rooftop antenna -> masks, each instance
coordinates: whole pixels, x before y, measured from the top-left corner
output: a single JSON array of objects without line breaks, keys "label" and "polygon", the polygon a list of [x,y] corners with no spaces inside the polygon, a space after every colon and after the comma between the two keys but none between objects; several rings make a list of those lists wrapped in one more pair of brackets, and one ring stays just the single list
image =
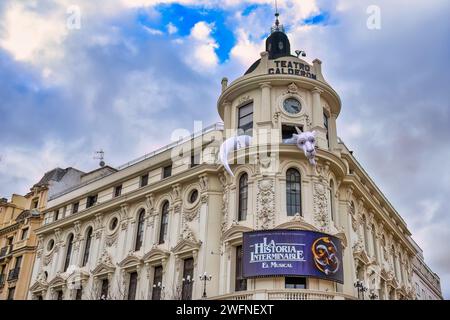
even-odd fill
[{"label": "rooftop antenna", "polygon": [[105,165],[104,157],[104,153],[103,149],[99,149],[101,150],[95,152],[96,156],[95,154],[94,159],[99,160],[101,161],[99,163],[100,167],[104,167]]}]

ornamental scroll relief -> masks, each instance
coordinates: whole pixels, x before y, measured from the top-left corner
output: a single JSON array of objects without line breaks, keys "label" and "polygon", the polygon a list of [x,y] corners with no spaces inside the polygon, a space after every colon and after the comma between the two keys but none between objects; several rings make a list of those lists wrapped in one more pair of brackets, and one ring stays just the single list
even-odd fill
[{"label": "ornamental scroll relief", "polygon": [[275,192],[274,181],[270,179],[265,179],[258,182],[257,205],[257,229],[267,230],[274,227],[275,201]]}]

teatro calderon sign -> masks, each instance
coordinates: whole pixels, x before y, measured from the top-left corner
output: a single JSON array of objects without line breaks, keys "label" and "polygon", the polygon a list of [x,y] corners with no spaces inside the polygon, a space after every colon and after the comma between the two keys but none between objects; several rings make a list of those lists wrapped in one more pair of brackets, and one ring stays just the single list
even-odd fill
[{"label": "teatro calderon sign", "polygon": [[342,248],[340,240],[333,236],[319,232],[296,230],[265,230],[263,231],[248,232],[243,234],[243,276],[247,278],[274,276],[307,276],[320,278],[343,283],[342,256]]},{"label": "teatro calderon sign", "polygon": [[275,74],[294,75],[301,76],[317,80],[316,75],[312,71],[310,65],[299,62],[294,61],[278,60],[279,61],[274,61],[275,67],[268,69],[268,74]]}]

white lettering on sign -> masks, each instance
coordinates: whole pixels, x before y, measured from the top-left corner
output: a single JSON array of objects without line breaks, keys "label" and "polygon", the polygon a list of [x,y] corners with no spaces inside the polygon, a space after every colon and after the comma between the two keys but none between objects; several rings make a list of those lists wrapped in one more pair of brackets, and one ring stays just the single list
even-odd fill
[{"label": "white lettering on sign", "polygon": [[281,261],[305,261],[303,248],[306,244],[282,243],[276,243],[274,239],[268,242],[266,237],[264,237],[263,242],[252,245],[253,249],[250,256],[250,263],[261,262],[273,262],[270,267],[292,267],[292,265],[284,263],[278,263]]}]

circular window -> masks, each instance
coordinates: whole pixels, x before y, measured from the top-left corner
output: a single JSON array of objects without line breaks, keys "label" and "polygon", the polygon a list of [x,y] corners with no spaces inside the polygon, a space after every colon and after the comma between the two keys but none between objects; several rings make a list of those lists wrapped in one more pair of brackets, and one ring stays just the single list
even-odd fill
[{"label": "circular window", "polygon": [[54,247],[54,240],[52,239],[48,242],[47,247],[47,251],[51,251]]},{"label": "circular window", "polygon": [[301,102],[294,98],[289,98],[284,101],[283,106],[284,110],[290,114],[298,114],[301,110]]},{"label": "circular window", "polygon": [[189,196],[189,201],[191,204],[195,202],[198,198],[198,190],[194,189],[193,192],[192,190]]},{"label": "circular window", "polygon": [[118,221],[117,217],[114,217],[110,222],[109,227],[110,231],[114,231],[117,227],[118,223]]}]

